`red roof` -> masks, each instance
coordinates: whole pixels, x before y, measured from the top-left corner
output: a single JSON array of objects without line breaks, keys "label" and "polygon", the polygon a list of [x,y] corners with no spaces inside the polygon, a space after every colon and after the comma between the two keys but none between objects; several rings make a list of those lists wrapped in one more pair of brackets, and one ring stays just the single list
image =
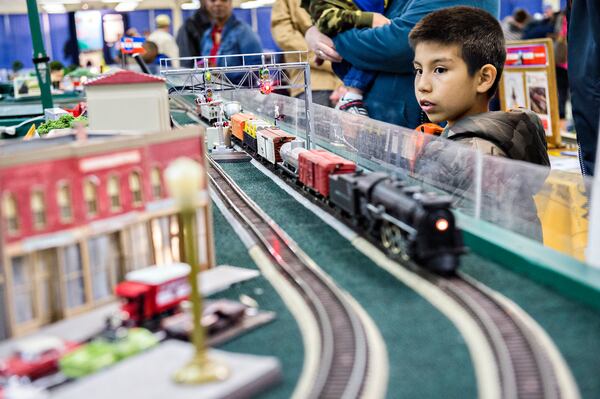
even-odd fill
[{"label": "red roof", "polygon": [[109,85],[135,84],[146,83],[165,83],[164,79],[152,75],[126,70],[120,70],[110,74],[103,75],[97,78],[88,81],[84,86]]}]

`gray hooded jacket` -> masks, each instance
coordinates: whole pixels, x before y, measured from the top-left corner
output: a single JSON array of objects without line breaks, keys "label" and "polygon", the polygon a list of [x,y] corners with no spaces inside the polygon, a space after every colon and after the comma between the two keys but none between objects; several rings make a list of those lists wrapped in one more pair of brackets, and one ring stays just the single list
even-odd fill
[{"label": "gray hooded jacket", "polygon": [[481,185],[477,184],[477,153],[527,162],[547,167],[550,167],[544,130],[540,120],[533,112],[521,109],[505,112],[489,112],[464,118],[445,130],[441,137],[470,147],[469,149],[450,145],[444,139],[437,139],[430,142],[425,146],[415,166],[415,175],[453,195],[456,206],[473,214],[476,189],[481,186],[481,217],[486,220],[522,234],[533,239],[542,241],[542,231],[533,197],[543,185],[550,169],[540,168],[527,168],[520,165],[482,157]]}]

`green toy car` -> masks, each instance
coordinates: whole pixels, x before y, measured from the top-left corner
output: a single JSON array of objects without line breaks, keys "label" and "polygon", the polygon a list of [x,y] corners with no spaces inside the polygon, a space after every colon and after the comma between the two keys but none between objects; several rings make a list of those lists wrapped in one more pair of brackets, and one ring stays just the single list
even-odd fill
[{"label": "green toy car", "polygon": [[125,331],[122,337],[119,337],[114,340],[110,340],[103,338],[96,339],[63,357],[59,362],[60,369],[68,378],[78,378],[95,372],[154,346],[158,344],[159,340],[148,330],[143,328],[133,328]]}]

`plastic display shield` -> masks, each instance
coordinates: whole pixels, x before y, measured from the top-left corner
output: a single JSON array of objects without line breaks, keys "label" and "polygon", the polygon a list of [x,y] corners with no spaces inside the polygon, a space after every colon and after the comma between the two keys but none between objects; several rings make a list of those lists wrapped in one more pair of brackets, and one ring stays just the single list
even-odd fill
[{"label": "plastic display shield", "polygon": [[[416,183],[451,195],[455,206],[462,213],[498,225],[583,261],[588,237],[589,200],[592,180],[577,174],[554,170],[529,163],[485,155],[462,144],[409,129],[342,112],[314,104],[313,109],[314,131],[312,139],[315,146],[324,148],[358,163],[362,168],[373,171],[385,171],[393,175],[406,178]],[[276,109],[279,116],[277,124],[285,130],[303,137],[306,121],[304,102],[294,98],[272,94],[267,96],[249,91],[226,93],[225,98],[234,99],[242,104],[245,112],[251,112],[269,121],[275,121]]]}]

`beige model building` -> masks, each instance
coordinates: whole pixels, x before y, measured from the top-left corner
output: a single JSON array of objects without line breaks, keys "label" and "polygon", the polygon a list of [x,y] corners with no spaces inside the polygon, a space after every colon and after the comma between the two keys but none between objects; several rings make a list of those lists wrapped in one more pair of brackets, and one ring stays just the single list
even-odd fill
[{"label": "beige model building", "polygon": [[143,73],[121,70],[114,73],[102,76],[85,83],[88,108],[89,129],[96,130],[143,131],[149,132],[154,131],[164,131],[170,129],[170,120],[167,88],[164,79]]}]

